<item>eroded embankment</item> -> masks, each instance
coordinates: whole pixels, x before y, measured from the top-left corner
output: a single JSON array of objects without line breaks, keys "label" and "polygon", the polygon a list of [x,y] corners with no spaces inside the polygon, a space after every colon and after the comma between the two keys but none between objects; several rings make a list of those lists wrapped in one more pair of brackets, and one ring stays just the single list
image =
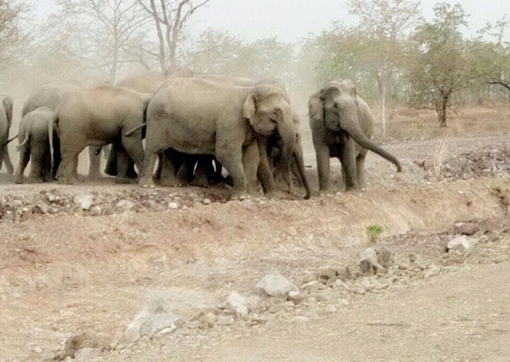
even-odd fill
[{"label": "eroded embankment", "polygon": [[18,294],[62,283],[78,284],[85,280],[108,284],[112,277],[120,272],[134,278],[148,269],[147,260],[163,254],[170,264],[178,265],[192,259],[223,257],[247,257],[280,244],[286,248],[309,244],[339,247],[360,245],[366,242],[365,230],[368,225],[381,224],[385,230],[383,236],[398,234],[418,229],[440,229],[460,220],[485,219],[504,216],[507,211],[506,203],[510,181],[503,179],[478,179],[476,180],[435,183],[428,185],[408,185],[385,189],[374,189],[362,194],[341,194],[304,201],[272,200],[250,200],[239,202],[201,204],[183,207],[177,202],[177,209],[160,212],[136,212],[128,211],[106,216],[62,215],[41,215],[20,223],[5,223],[0,225],[2,264],[1,269],[0,294],[8,295],[14,288]]}]

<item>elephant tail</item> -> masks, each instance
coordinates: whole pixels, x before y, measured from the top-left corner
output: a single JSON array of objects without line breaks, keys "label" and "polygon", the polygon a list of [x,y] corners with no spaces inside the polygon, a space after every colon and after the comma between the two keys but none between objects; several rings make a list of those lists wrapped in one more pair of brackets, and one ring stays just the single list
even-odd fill
[{"label": "elephant tail", "polygon": [[23,142],[19,144],[16,148],[17,151],[19,151],[21,147],[28,143],[30,137],[29,136],[28,131],[24,138]]},{"label": "elephant tail", "polygon": [[[144,129],[147,125],[145,121],[145,115],[146,111],[145,110],[144,117],[144,123],[141,124],[130,130],[124,134],[124,136],[129,137],[134,133],[140,129]],[[142,138],[146,137],[145,136],[145,132],[142,133]]]},{"label": "elephant tail", "polygon": [[5,143],[0,145],[0,147],[3,147],[8,145],[9,143],[18,138],[18,135],[15,136],[10,139],[8,139]]}]

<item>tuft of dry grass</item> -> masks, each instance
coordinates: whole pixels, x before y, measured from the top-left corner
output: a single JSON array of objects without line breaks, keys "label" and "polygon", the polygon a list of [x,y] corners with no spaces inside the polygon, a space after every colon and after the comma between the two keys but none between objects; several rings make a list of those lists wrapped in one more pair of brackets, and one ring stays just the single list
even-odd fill
[{"label": "tuft of dry grass", "polygon": [[446,156],[448,148],[448,140],[450,136],[450,135],[449,131],[445,138],[442,139],[439,143],[435,150],[434,155],[433,164],[434,170],[434,174],[437,179],[440,179],[441,175],[441,173]]}]

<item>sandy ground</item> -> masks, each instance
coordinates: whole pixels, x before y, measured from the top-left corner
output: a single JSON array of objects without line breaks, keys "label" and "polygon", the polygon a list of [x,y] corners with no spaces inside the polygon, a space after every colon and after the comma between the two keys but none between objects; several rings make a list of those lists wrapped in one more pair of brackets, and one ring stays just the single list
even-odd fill
[{"label": "sandy ground", "polygon": [[[2,197],[6,205],[21,209],[19,219],[0,221],[0,361],[46,361],[61,352],[66,338],[90,330],[106,348],[94,361],[150,361],[154,360],[199,361],[359,361],[363,360],[396,361],[509,361],[510,314],[508,306],[510,274],[510,242],[508,208],[510,181],[507,173],[435,181],[419,163],[433,164],[442,140],[432,139],[390,143],[384,146],[400,158],[406,171],[397,176],[392,165],[372,154],[367,159],[368,191],[361,194],[343,194],[337,181],[331,195],[306,201],[298,199],[303,190],[295,190],[293,196],[283,192],[275,199],[256,198],[241,202],[228,202],[229,188],[142,189],[116,185],[109,179],[74,186],[46,185],[13,185],[9,176],[0,173]],[[366,226],[380,224],[385,229],[375,246],[388,248],[396,258],[392,273],[347,281],[348,289],[335,287],[303,292],[307,297],[299,302],[269,300],[256,317],[235,318],[234,324],[201,329],[186,325],[171,334],[145,338],[130,346],[109,345],[123,332],[148,298],[156,295],[166,300],[176,314],[189,323],[205,308],[213,308],[234,290],[246,295],[256,295],[255,284],[269,272],[278,271],[300,288],[312,274],[326,267],[356,269],[359,254],[367,247]],[[450,137],[447,141],[446,158],[489,147],[510,148],[510,136],[490,136],[471,138]],[[445,253],[445,243],[455,237],[452,227],[456,221],[473,221],[485,227],[473,236],[478,245],[467,253]],[[59,197],[63,204],[42,213],[23,212],[23,205],[53,196]],[[72,205],[74,195],[91,194],[102,212],[95,216]],[[314,157],[308,136],[305,137],[306,159],[313,188],[317,188]],[[118,206],[121,200],[133,200],[133,208]],[[385,287],[365,288],[359,292],[363,283],[374,283]],[[334,164],[334,175],[339,176],[339,167]]]}]

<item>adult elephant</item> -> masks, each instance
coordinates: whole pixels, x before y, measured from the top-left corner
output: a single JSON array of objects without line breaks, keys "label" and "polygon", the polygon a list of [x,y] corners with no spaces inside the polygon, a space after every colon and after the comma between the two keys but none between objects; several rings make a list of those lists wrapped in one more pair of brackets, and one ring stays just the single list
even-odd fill
[{"label": "adult elephant", "polygon": [[[298,114],[293,111],[293,117],[295,134],[295,138],[293,152],[292,173],[305,189],[306,192],[305,199],[309,199],[311,196],[311,191],[305,172],[303,149],[301,140],[300,121]],[[281,150],[283,146],[280,137],[276,135],[270,138],[267,150],[271,169],[272,169],[275,180],[282,180],[281,154]]]},{"label": "adult elephant", "polygon": [[134,161],[139,170],[142,168],[144,154],[143,149],[141,131],[135,131],[131,137],[127,137],[123,134],[128,130],[132,129],[143,123],[147,106],[152,96],[151,94],[144,94],[120,87],[110,86],[101,86],[91,88],[81,89],[69,94],[60,104],[55,112],[55,119],[54,124],[59,137],[62,160],[57,175],[57,179],[66,183],[70,183],[73,176],[76,172],[79,153],[87,146],[93,146],[98,147],[114,143],[117,149],[117,160],[118,176],[123,179],[127,178],[127,163],[130,157]]},{"label": "adult elephant", "polygon": [[10,128],[12,124],[13,112],[13,101],[9,96],[5,95],[0,95],[0,169],[3,163],[7,169],[7,173],[12,175],[14,171],[13,166],[10,159],[8,150],[7,146],[10,141],[9,138],[9,134]]},{"label": "adult elephant", "polygon": [[[34,90],[30,96],[26,100],[22,109],[22,117],[31,112],[41,107],[47,107],[53,111],[55,111],[60,103],[66,96],[72,92],[82,88],[80,83],[73,81],[57,81],[55,82],[47,83]],[[100,155],[96,148],[90,146],[89,151],[89,159],[90,163],[89,168],[89,177],[92,179],[97,179],[100,175]],[[58,165],[59,160],[55,161]],[[55,140],[55,144],[57,144],[57,140]]]},{"label": "adult elephant", "polygon": [[24,182],[24,170],[31,159],[31,168],[29,178],[34,181],[41,181],[45,182],[53,180],[52,167],[52,161],[49,137],[49,129],[50,125],[53,121],[53,111],[47,107],[41,107],[25,114],[20,123],[18,133],[20,157],[18,167],[16,171],[16,183],[20,184]]},{"label": "adult elephant", "polygon": [[371,141],[373,122],[370,108],[364,100],[357,95],[355,85],[349,80],[333,81],[309,97],[309,119],[317,161],[318,175],[321,192],[327,192],[330,179],[330,157],[336,157],[341,161],[343,179],[346,191],[359,190],[365,187],[364,166],[366,155],[369,150],[374,152],[396,165],[397,171],[401,172],[402,168],[397,158]]},{"label": "adult elephant", "polygon": [[[290,162],[292,158],[295,136],[292,111],[285,92],[281,87],[273,85],[262,85],[247,87],[228,86],[197,79],[172,79],[163,85],[154,96],[149,105],[147,112],[146,146],[143,171],[139,183],[144,186],[153,184],[152,171],[159,153],[169,148],[185,153],[214,155],[229,173],[233,180],[236,197],[242,197],[246,194],[248,185],[257,177],[257,169],[260,163],[259,175],[265,192],[270,194],[274,188],[274,182],[269,169],[266,150],[267,137],[278,133],[282,140],[282,164],[285,180],[290,184]],[[243,159],[255,158],[256,162],[245,162],[249,167],[243,167]]]}]

